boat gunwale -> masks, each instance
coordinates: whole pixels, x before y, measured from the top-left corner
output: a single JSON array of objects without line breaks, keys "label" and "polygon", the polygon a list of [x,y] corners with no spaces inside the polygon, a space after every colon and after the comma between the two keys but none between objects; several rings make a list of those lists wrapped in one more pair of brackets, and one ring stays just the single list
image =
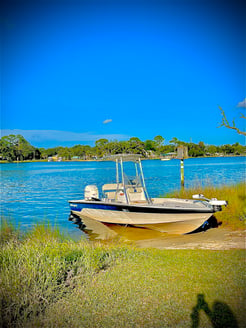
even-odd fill
[{"label": "boat gunwale", "polygon": [[213,208],[214,207],[196,208],[192,207],[188,208],[182,207],[168,207],[160,206],[160,204],[151,204],[147,203],[143,204],[139,203],[135,204],[131,204],[116,202],[107,202],[100,200],[70,200],[72,201],[67,201],[70,203],[98,205],[110,206],[114,206],[120,208],[119,210],[122,210],[127,209],[131,211],[129,212],[134,212],[161,213],[213,213],[215,212]]}]

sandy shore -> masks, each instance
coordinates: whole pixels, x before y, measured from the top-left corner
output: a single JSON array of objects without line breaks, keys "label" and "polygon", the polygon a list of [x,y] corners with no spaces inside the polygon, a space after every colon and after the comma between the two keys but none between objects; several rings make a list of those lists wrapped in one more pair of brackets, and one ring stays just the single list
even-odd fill
[{"label": "sandy shore", "polygon": [[245,249],[246,230],[242,231],[232,231],[221,227],[210,229],[204,232],[194,234],[184,235],[167,235],[157,238],[150,239],[140,240],[134,242],[137,246],[142,248],[151,247],[161,249],[204,249],[217,250],[240,249]]},{"label": "sandy shore", "polygon": [[246,230],[242,230],[234,231],[220,225],[217,227],[209,229],[203,232],[183,235],[174,235],[153,230],[142,228],[109,224],[103,224],[100,222],[84,217],[83,220],[85,226],[81,228],[87,236],[88,240],[94,241],[99,240],[112,240],[116,238],[120,238],[138,247],[143,248],[172,249],[203,249],[218,250],[241,249],[246,249]]}]

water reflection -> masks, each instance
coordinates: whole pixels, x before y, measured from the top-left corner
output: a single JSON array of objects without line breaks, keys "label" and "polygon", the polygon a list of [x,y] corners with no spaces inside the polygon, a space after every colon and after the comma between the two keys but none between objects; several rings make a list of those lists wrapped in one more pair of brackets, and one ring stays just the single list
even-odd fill
[{"label": "water reflection", "polygon": [[199,240],[199,235],[209,229],[213,228],[217,228],[221,223],[217,221],[215,217],[213,216],[209,219],[199,228],[191,233],[183,234],[184,235],[176,234],[172,234],[146,228],[137,227],[128,225],[119,225],[107,223],[103,223],[88,217],[81,215],[83,214],[77,215],[73,212],[70,212],[69,220],[76,224],[79,229],[84,232],[87,238],[92,241],[97,240],[110,240],[118,238],[121,238],[126,241],[130,241],[135,242],[136,245],[140,245],[144,246],[148,244],[149,241],[160,242],[162,246],[164,242],[176,242],[180,243],[184,242],[194,241],[194,237],[196,234]]},{"label": "water reflection", "polygon": [[133,227],[128,225],[124,226],[125,225],[120,225],[105,223],[100,222],[90,218],[81,215],[81,218],[77,215],[70,213],[69,220],[78,225],[79,229],[81,229],[87,236],[89,240],[111,240],[120,237],[126,240],[131,241],[135,241],[159,238],[167,234],[157,231],[144,228]]}]

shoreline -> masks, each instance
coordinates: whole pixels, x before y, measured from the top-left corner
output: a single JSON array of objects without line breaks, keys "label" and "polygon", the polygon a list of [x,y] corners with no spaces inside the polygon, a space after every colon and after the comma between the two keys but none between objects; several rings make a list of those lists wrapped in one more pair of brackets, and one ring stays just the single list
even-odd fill
[{"label": "shoreline", "polygon": [[246,249],[245,243],[246,239],[246,230],[238,230],[234,231],[227,228],[219,227],[217,228],[212,228],[204,232],[194,234],[178,235],[169,235],[158,238],[152,239],[143,240],[135,241],[136,246],[140,248],[172,249],[193,249],[216,250]]},{"label": "shoreline", "polygon": [[[9,162],[5,160],[0,160],[0,164],[9,164],[28,163],[33,163],[37,162],[37,163],[41,162],[52,163],[73,162],[98,162],[105,161],[102,159],[89,159],[87,160],[83,159],[79,159],[56,161],[49,161],[46,159],[41,159],[39,160],[33,160],[17,161]],[[246,157],[246,154],[243,154],[239,155],[231,155],[213,156],[204,156],[190,157],[185,160],[191,159],[214,158],[221,158],[242,157]],[[161,160],[161,157],[155,157],[153,158],[142,158],[142,160]],[[178,158],[174,158],[170,160],[177,159]]]}]

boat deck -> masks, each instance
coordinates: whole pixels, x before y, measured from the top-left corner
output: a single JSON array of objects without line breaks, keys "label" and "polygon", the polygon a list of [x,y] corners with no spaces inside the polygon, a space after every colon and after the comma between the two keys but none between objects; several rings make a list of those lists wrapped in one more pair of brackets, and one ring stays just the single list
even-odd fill
[{"label": "boat deck", "polygon": [[207,202],[205,202],[194,200],[182,199],[160,198],[152,198],[153,206],[158,206],[166,208],[170,208],[170,206],[176,208],[184,208],[186,209],[199,208],[201,209],[209,207]]}]

